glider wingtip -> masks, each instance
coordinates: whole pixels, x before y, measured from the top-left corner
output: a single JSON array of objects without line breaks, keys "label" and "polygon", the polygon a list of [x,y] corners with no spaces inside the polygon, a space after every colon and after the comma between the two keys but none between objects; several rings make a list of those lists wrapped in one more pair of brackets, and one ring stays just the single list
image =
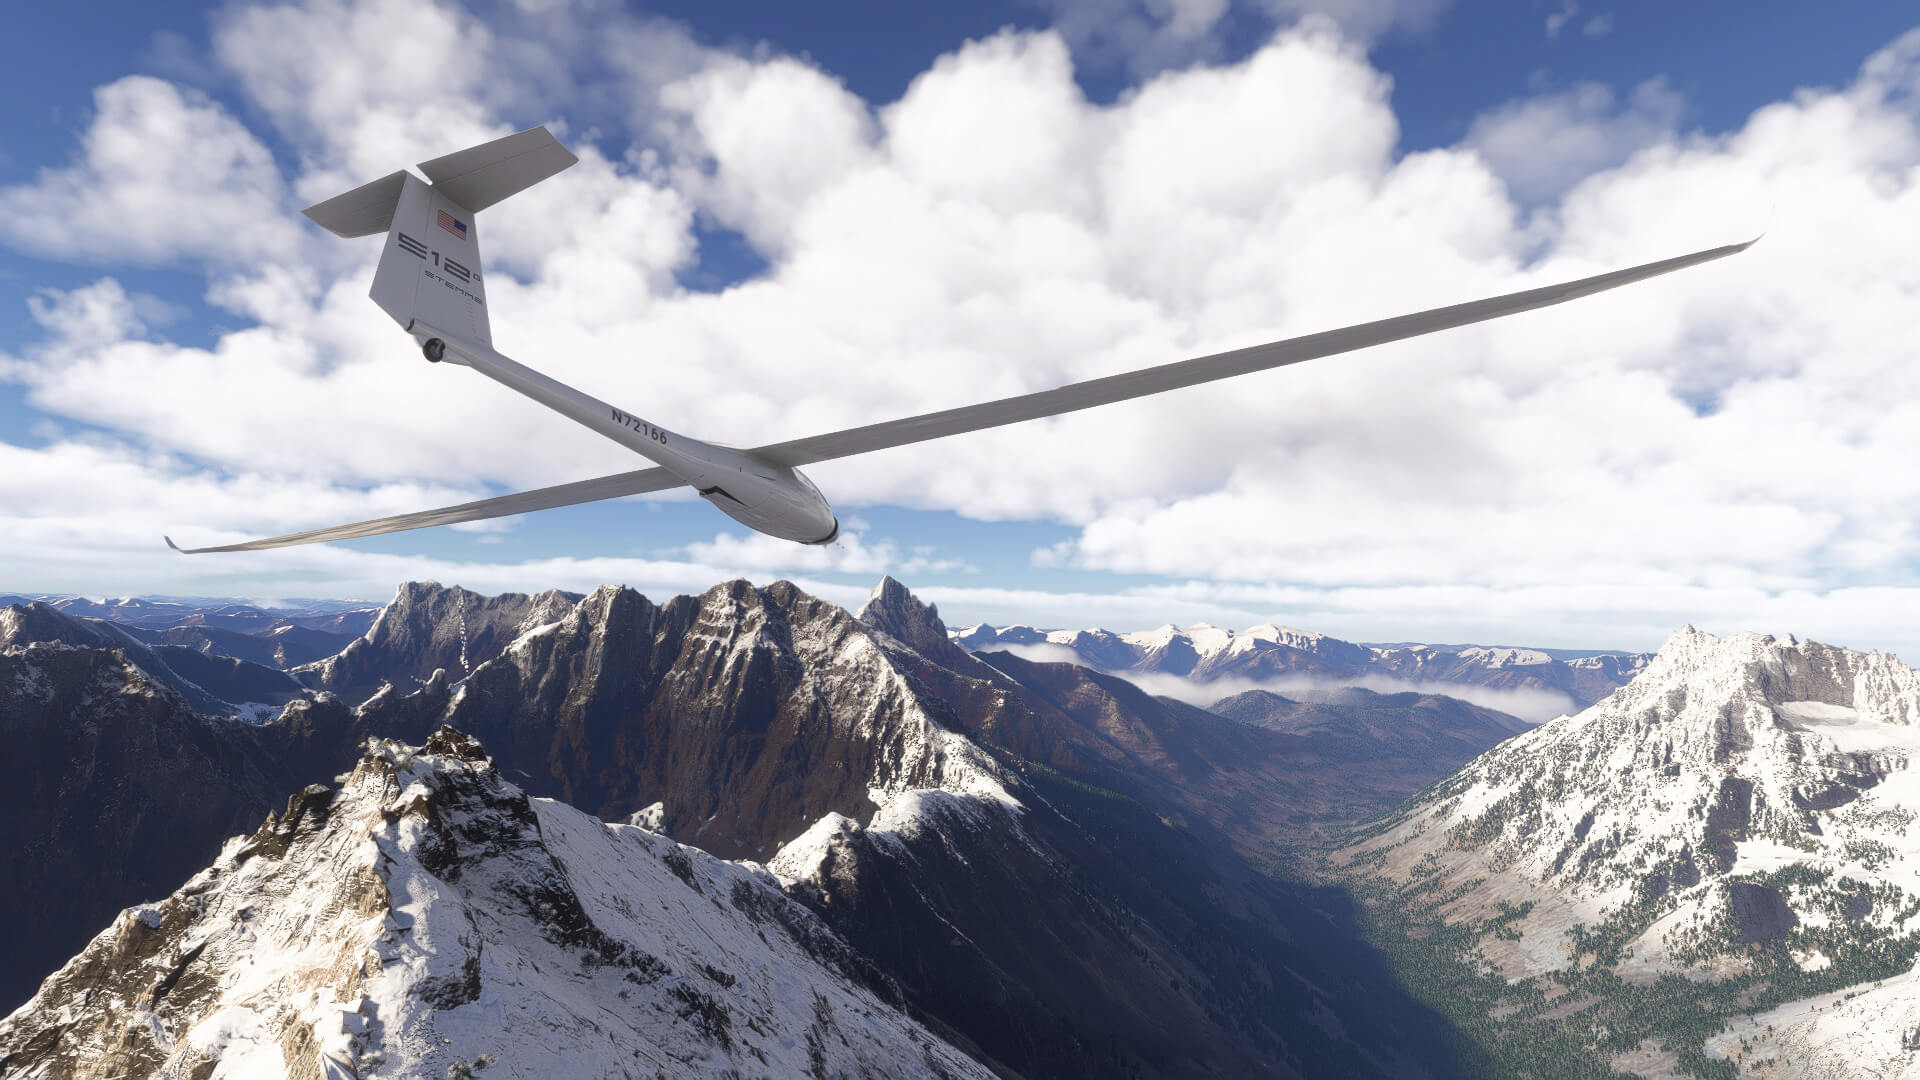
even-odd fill
[{"label": "glider wingtip", "polygon": [[187,554],[185,550],[180,548],[176,543],[172,541],[170,537],[163,534],[163,539],[169,548],[178,553]]},{"label": "glider wingtip", "polygon": [[1774,225],[1777,205],[1769,201],[1767,219],[1761,230],[1750,240],[1741,245],[1741,251],[1752,247],[1765,237]]}]

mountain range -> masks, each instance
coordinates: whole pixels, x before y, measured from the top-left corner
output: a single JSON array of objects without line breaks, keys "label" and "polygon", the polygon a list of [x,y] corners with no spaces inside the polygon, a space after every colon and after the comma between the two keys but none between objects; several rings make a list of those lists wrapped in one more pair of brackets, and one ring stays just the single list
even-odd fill
[{"label": "mountain range", "polygon": [[251,635],[263,635],[293,627],[350,637],[363,633],[378,615],[381,605],[355,601],[323,600],[286,600],[266,606],[225,599],[167,597],[125,597],[102,600],[68,594],[43,594],[34,596],[0,595],[0,607],[41,603],[74,617],[99,619],[132,628],[153,631],[200,627]]},{"label": "mountain range", "polygon": [[[358,897],[359,913],[250,974],[227,935],[244,908],[296,925],[299,916],[232,893],[211,916],[207,894],[242,875],[232,835],[284,832],[312,815],[328,779],[353,789],[372,740],[391,754],[460,757],[430,742],[443,726],[478,742],[493,803],[523,792],[647,834],[628,856],[660,859],[685,844],[778,888],[830,932],[866,990],[970,1059],[1010,1076],[1462,1074],[1446,1024],[1402,992],[1351,923],[1353,911],[1340,891],[1284,882],[1252,865],[1300,812],[1273,783],[1302,736],[1148,696],[1123,681],[1063,666],[983,661],[952,644],[936,613],[887,580],[857,616],[781,582],[761,589],[737,581],[659,605],[627,589],[490,598],[428,584],[404,585],[365,634],[332,658],[293,669],[304,691],[264,724],[200,710],[127,643],[66,641],[91,623],[29,607],[0,654],[0,714],[19,753],[0,782],[0,812],[19,824],[7,856],[20,887],[0,916],[47,928],[46,946],[8,974],[17,997],[36,995],[0,1026],[0,1071],[52,1076],[99,1053],[107,1031],[124,1060],[199,1068],[227,1054],[267,1053],[260,1041],[217,1035],[260,1023],[299,1061],[426,1060],[414,1044],[347,1036],[415,1029],[418,1015],[461,1031],[449,1011],[492,1017],[524,1000],[541,1015],[573,1015],[583,983],[498,983],[483,956],[511,950],[483,944],[478,989],[439,996],[438,966],[382,999],[376,1026],[341,977],[301,1012],[259,1017],[265,985],[386,964],[368,932],[416,924],[388,863],[381,889],[347,881],[367,864],[309,860],[257,872],[314,880],[315,895]],[[695,981],[686,985],[716,1007],[656,1014],[652,1038],[692,1073],[755,1069],[746,1036],[702,1042],[674,1026],[760,1024],[769,1039],[801,1037],[790,1014]],[[374,803],[362,800],[338,835],[310,837],[316,851],[361,850]],[[614,941],[668,933],[651,907],[632,905]],[[520,909],[461,896],[473,918],[526,928]],[[120,910],[167,896],[156,927]],[[457,1048],[459,1061],[505,1056],[477,1042]],[[524,857],[575,866],[551,846]],[[644,949],[689,980],[684,962]],[[301,791],[284,816],[258,823]],[[636,869],[594,869],[627,881]]]},{"label": "mountain range", "polygon": [[[1362,645],[1296,631],[1190,628],[1133,635],[946,628],[935,611],[890,578],[853,614],[790,585],[731,582],[658,604],[627,588],[487,596],[428,583],[403,584],[358,634],[324,657],[237,656],[293,626],[133,625],[155,613],[124,603],[118,620],[34,601],[0,611],[0,804],[9,877],[0,921],[30,928],[1,974],[0,1076],[236,1075],[255,1068],[324,1076],[542,1074],[560,1059],[598,1075],[1313,1076],[1897,1075],[1920,1066],[1920,853],[1906,835],[1920,808],[1908,766],[1920,741],[1920,678],[1894,658],[1793,639],[1680,632],[1649,656],[1453,646]],[[1618,679],[1593,705],[1537,725],[1436,688],[1590,694]],[[134,634],[207,631],[202,648]]]},{"label": "mountain range", "polygon": [[1104,630],[1042,630],[1022,625],[999,627],[983,624],[952,631],[953,641],[972,652],[1011,651],[1033,658],[1065,661],[1128,677],[1175,676],[1200,686],[1191,689],[1163,680],[1145,683],[1159,692],[1205,696],[1205,684],[1236,684],[1299,696],[1330,687],[1356,685],[1387,692],[1415,691],[1448,694],[1539,720],[1590,705],[1632,679],[1648,660],[1648,655],[1609,651],[1545,650],[1528,648],[1414,644],[1368,645],[1269,624],[1237,631],[1200,624],[1129,633]]}]

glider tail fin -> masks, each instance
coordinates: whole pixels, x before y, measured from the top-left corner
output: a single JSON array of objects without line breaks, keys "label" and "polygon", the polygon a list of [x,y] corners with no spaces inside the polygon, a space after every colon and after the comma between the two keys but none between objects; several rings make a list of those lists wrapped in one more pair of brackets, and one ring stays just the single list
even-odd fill
[{"label": "glider tail fin", "polygon": [[305,216],[341,237],[387,234],[371,292],[374,301],[409,332],[417,321],[489,346],[491,341],[479,247],[476,213],[571,166],[578,160],[543,127],[538,127],[419,164],[427,182],[404,169],[303,210]]}]

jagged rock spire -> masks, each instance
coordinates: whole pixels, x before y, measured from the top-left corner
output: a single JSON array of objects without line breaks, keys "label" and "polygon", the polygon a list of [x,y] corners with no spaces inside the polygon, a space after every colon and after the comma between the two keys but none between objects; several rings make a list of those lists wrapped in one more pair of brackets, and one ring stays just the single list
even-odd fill
[{"label": "jagged rock spire", "polygon": [[856,616],[859,621],[896,639],[931,659],[949,658],[965,652],[952,643],[935,605],[922,604],[906,586],[891,576],[884,575]]}]

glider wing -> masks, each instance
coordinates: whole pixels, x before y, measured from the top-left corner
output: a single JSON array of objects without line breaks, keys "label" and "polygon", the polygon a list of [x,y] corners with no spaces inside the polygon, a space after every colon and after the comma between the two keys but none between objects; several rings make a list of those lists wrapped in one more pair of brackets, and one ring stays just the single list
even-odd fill
[{"label": "glider wing", "polygon": [[228,545],[181,549],[167,537],[167,545],[185,554],[258,550],[365,537],[440,525],[488,519],[680,487],[684,482],[663,468],[650,468],[470,502],[458,505]]},{"label": "glider wing", "polygon": [[1577,280],[1085,381],[1048,390],[764,446],[751,452],[779,465],[800,466],[1090,408],[1405,339],[1569,301],[1741,252],[1759,240],[1751,240]]}]

